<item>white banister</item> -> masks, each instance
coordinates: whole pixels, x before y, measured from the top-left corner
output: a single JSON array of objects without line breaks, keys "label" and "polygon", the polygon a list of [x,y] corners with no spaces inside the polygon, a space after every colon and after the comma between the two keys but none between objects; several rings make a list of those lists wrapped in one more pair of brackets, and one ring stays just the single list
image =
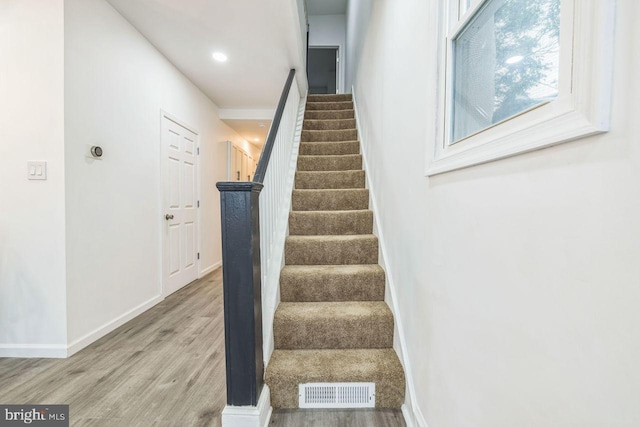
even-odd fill
[{"label": "white banister", "polygon": [[301,99],[297,85],[292,85],[287,100],[263,182],[264,186],[259,196],[260,220],[260,241],[262,284],[263,351],[265,363],[269,360],[274,347],[273,328],[274,313],[280,299],[279,288],[280,271],[284,264],[284,251],[285,239],[288,233],[288,221],[303,120],[305,99]]}]

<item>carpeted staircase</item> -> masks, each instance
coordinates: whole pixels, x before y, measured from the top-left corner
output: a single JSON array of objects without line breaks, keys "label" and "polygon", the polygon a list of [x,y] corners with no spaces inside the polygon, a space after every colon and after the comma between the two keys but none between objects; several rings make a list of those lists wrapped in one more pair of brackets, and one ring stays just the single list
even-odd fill
[{"label": "carpeted staircase", "polygon": [[274,326],[275,349],[266,370],[266,381],[271,391],[271,403],[274,408],[298,408],[298,384],[313,382],[374,382],[376,386],[376,408],[399,408],[404,402],[405,378],[402,366],[393,348],[394,321],[392,312],[384,301],[385,273],[378,263],[378,239],[373,234],[373,213],[369,209],[369,193],[366,189],[351,95],[310,95],[307,101],[289,223],[290,234],[286,240],[285,263],[280,280],[281,301],[275,313]]}]

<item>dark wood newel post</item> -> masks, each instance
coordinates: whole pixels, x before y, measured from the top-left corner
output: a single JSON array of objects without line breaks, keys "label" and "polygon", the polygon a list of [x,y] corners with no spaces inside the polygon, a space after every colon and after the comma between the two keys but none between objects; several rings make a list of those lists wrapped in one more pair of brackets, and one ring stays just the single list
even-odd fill
[{"label": "dark wood newel post", "polygon": [[253,182],[217,182],[221,197],[222,245],[226,366],[227,406],[256,406],[264,385],[263,337],[262,330],[261,270],[259,211],[259,199],[270,158],[296,70],[290,69],[271,127],[256,170]]},{"label": "dark wood newel post", "polygon": [[221,196],[223,277],[226,362],[227,404],[231,406],[256,406],[263,384],[264,363],[263,358],[260,244],[259,215],[259,195],[264,185],[256,182],[218,182],[217,186]]}]

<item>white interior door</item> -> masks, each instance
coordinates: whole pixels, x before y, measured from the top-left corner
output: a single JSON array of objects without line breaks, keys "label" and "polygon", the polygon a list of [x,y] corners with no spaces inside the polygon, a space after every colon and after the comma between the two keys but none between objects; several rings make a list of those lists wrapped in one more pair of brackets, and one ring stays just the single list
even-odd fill
[{"label": "white interior door", "polygon": [[234,175],[233,179],[237,181],[241,181],[242,157],[242,152],[236,147],[234,147],[235,151],[235,166]]},{"label": "white interior door", "polygon": [[197,157],[198,138],[196,134],[171,120],[163,116],[162,129],[163,169],[163,246],[164,275],[163,280],[163,291],[165,295],[171,294],[198,278],[198,224],[197,206],[198,202],[197,191]]},{"label": "white interior door", "polygon": [[249,181],[248,176],[248,154],[243,152],[242,169],[242,181]]}]

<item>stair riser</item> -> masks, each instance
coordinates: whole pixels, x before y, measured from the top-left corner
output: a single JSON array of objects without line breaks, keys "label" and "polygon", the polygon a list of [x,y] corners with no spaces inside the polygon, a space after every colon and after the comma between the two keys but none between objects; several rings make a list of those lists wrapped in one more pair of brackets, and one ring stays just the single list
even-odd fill
[{"label": "stair riser", "polygon": [[351,380],[347,381],[341,378],[337,378],[329,380],[319,376],[310,376],[294,381],[296,382],[282,381],[275,387],[270,385],[270,392],[271,406],[275,409],[298,409],[299,397],[299,384],[330,382],[372,382],[376,384],[376,408],[390,408],[399,409],[404,403],[404,390],[400,391],[400,387],[389,381],[382,380],[378,380],[376,376],[373,375],[369,376],[359,376]]},{"label": "stair riser", "polygon": [[356,235],[371,234],[373,230],[373,215],[372,211],[364,210],[366,211],[342,212],[291,212],[289,219],[289,229],[290,235]]},{"label": "stair riser", "polygon": [[[402,367],[399,360],[392,349],[371,349],[367,350],[275,350],[266,371],[266,383],[270,386],[271,398],[271,405],[277,409],[298,407],[298,400],[299,384],[321,382],[370,382],[375,383],[376,391],[376,408],[400,408],[404,402],[406,382]],[[369,357],[357,356],[363,352],[372,353]],[[302,355],[291,357],[286,356],[297,353]],[[324,351],[327,355],[320,355]]]},{"label": "stair riser", "polygon": [[325,240],[303,241],[287,238],[285,246],[285,264],[290,265],[334,265],[357,264],[376,264],[378,261],[378,243],[377,238],[345,241]]},{"label": "stair riser", "polygon": [[355,141],[351,141],[347,142],[309,142],[301,143],[299,154],[302,155],[337,155],[358,154],[360,153],[359,142]]},{"label": "stair riser", "polygon": [[341,349],[364,348],[390,348],[393,344],[393,334],[394,326],[393,317],[390,312],[385,316],[368,316],[361,318],[322,318],[300,319],[284,318],[276,313],[274,320],[274,340],[276,349]]},{"label": "stair riser", "polygon": [[346,119],[350,119],[355,117],[355,113],[353,109],[349,110],[306,110],[305,112],[304,119],[321,120],[329,120]]},{"label": "stair riser", "polygon": [[347,130],[356,129],[355,119],[347,119],[345,120],[305,120],[303,123],[303,130]]},{"label": "stair riser", "polygon": [[344,102],[307,102],[306,106],[306,110],[354,110],[353,102],[349,101]]},{"label": "stair riser", "polygon": [[348,141],[352,141],[357,140],[357,132],[354,128],[349,130],[303,130],[301,137],[301,142],[321,142]]},{"label": "stair riser", "polygon": [[356,170],[362,170],[362,155],[342,155],[340,156],[299,156],[298,158],[297,171],[333,171]]},{"label": "stair riser", "polygon": [[322,94],[318,95],[307,95],[307,102],[335,102],[352,101],[352,94]]},{"label": "stair riser", "polygon": [[292,201],[292,211],[298,211],[348,210],[357,210],[368,209],[369,199],[368,189],[353,189],[349,190],[293,190]]},{"label": "stair riser", "polygon": [[365,176],[364,171],[331,171],[327,172],[297,172],[295,178],[295,189],[338,189],[361,188],[365,188]]},{"label": "stair riser", "polygon": [[371,269],[352,274],[345,274],[326,272],[308,275],[289,273],[284,269],[280,277],[280,283],[281,301],[286,302],[356,301],[384,301],[385,283],[385,275],[382,269]]}]

